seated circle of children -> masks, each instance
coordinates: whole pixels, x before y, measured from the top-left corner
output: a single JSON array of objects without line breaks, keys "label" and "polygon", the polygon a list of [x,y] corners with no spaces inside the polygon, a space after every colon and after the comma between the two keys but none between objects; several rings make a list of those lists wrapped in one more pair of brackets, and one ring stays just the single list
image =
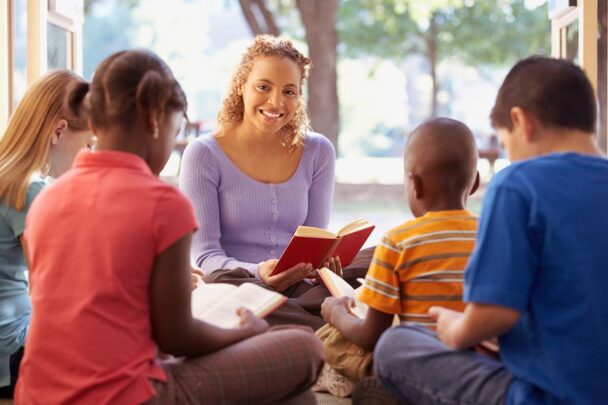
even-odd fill
[{"label": "seated circle of children", "polygon": [[[477,217],[466,209],[467,198],[479,187],[479,176],[477,170],[478,152],[472,132],[461,122],[447,118],[438,118],[427,121],[414,130],[410,136],[405,149],[404,162],[405,188],[410,209],[415,217],[387,232],[377,246],[358,299],[369,307],[364,320],[350,313],[350,298],[326,298],[321,312],[328,324],[317,332],[325,344],[326,365],[314,390],[327,390],[338,396],[348,395],[356,382],[371,372],[371,352],[381,334],[391,325],[396,314],[403,323],[434,327],[434,321],[426,314],[431,306],[441,305],[458,310],[463,309],[462,292],[464,270],[475,243]],[[335,384],[336,379],[344,383]]]}]

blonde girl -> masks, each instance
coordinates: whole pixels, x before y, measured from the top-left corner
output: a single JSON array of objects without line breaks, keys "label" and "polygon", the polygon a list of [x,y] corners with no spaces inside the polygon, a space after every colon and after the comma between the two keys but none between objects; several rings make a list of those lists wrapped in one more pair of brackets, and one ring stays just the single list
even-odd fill
[{"label": "blonde girl", "polygon": [[[17,377],[24,344],[29,325],[31,308],[26,273],[27,269],[22,242],[22,234],[24,230],[25,217],[33,200],[50,178],[58,177],[69,168],[77,150],[93,146],[93,136],[87,125],[87,117],[79,111],[74,112],[64,103],[67,89],[84,80],[71,71],[59,70],[45,75],[35,82],[23,97],[12,116],[0,141],[0,387],[0,397],[11,397]],[[75,94],[68,102],[77,103],[84,94]]]}]

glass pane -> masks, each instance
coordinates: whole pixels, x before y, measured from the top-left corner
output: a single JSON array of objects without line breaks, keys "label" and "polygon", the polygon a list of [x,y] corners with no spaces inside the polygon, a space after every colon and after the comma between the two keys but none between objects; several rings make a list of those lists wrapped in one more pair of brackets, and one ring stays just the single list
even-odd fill
[{"label": "glass pane", "polygon": [[14,0],[13,4],[12,23],[13,53],[12,80],[12,108],[15,107],[27,88],[27,0]]},{"label": "glass pane", "polygon": [[580,65],[579,52],[579,21],[578,19],[566,27],[566,41],[565,58],[568,60]]},{"label": "glass pane", "polygon": [[67,68],[71,68],[68,64],[68,55],[69,49],[68,42],[70,39],[70,32],[50,23],[47,23],[47,58],[48,70]]}]

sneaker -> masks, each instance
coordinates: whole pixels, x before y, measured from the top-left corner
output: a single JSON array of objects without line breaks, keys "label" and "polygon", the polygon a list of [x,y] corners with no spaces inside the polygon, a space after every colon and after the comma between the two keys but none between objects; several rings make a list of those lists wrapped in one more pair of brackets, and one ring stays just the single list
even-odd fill
[{"label": "sneaker", "polygon": [[354,383],[327,364],[324,364],[318,379],[314,386],[310,389],[315,392],[328,392],[334,396],[343,397],[347,397],[351,395],[355,387]]}]

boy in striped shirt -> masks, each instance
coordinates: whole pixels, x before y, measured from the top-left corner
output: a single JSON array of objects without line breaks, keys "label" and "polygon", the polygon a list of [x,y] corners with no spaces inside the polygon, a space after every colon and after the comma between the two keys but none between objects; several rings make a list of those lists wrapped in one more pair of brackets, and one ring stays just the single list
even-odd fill
[{"label": "boy in striped shirt", "polygon": [[[324,327],[318,334],[325,343],[327,356],[325,374],[338,372],[354,382],[363,376],[369,368],[371,353],[381,334],[391,325],[396,314],[403,322],[435,327],[427,314],[429,307],[439,305],[457,310],[463,310],[462,295],[464,270],[475,243],[477,218],[465,208],[467,198],[478,188],[479,180],[477,169],[478,152],[470,129],[461,122],[446,118],[438,118],[423,123],[409,137],[404,156],[405,185],[409,207],[415,218],[389,231],[377,247],[358,299],[369,306],[366,319],[358,319],[349,310],[349,298],[326,298],[322,307],[322,316],[333,327]],[[352,363],[342,361],[350,356],[334,352],[341,337],[368,353],[369,361],[355,362],[359,370],[350,370]]]}]

